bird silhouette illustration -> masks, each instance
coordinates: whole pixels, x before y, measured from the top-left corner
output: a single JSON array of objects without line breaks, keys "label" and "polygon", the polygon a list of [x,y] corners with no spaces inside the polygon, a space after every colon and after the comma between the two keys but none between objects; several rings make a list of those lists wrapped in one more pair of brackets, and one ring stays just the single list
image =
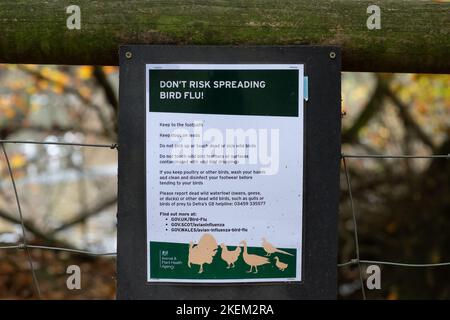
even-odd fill
[{"label": "bird silhouette illustration", "polygon": [[281,271],[284,271],[288,266],[288,264],[281,262],[278,256],[275,256],[274,258],[276,262],[275,263],[276,267]]},{"label": "bird silhouette illustration", "polygon": [[293,256],[293,254],[287,252],[282,250],[278,249],[270,243],[264,238],[262,238],[262,242],[263,248],[266,252],[266,256],[270,256],[273,253],[281,253],[287,255]]},{"label": "bird silhouette illustration", "polygon": [[221,257],[227,264],[227,269],[236,267],[235,266],[235,262],[239,259],[238,258],[241,252],[241,248],[237,246],[235,250],[228,250],[227,246],[226,245],[222,243],[220,246],[222,250],[221,253]]},{"label": "bird silhouette illustration", "polygon": [[260,256],[253,254],[248,254],[246,241],[240,241],[243,246],[243,259],[245,263],[251,267],[249,271],[246,272],[248,273],[252,272],[254,266],[255,272],[253,273],[258,273],[258,271],[257,267],[265,264],[269,264],[270,262],[268,258],[261,256]]}]

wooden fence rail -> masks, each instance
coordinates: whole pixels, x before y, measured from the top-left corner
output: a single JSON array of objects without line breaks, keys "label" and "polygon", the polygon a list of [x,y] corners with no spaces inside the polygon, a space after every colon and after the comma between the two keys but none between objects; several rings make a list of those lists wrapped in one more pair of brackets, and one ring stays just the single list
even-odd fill
[{"label": "wooden fence rail", "polygon": [[[343,69],[349,71],[450,73],[450,5],[449,1],[399,0],[382,0],[378,1],[342,0],[333,1],[315,0],[158,0],[151,1],[139,0],[80,0],[76,1],[56,0],[43,1],[31,0],[2,0],[0,4],[0,62],[9,63],[92,64],[105,65],[114,65],[118,63],[117,52],[120,44],[240,45],[294,45],[298,44],[321,45],[338,45],[343,47]],[[66,7],[75,3],[81,8],[81,30],[69,30],[65,24],[70,14],[66,13]],[[368,30],[366,23],[368,16],[367,7],[373,3],[381,8],[381,30]]]}]

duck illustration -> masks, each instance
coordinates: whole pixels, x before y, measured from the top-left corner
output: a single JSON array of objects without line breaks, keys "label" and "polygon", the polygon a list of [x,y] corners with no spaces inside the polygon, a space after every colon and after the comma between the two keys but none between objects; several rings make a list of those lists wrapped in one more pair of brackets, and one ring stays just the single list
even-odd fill
[{"label": "duck illustration", "polygon": [[247,249],[247,245],[246,241],[241,241],[240,244],[242,244],[244,249],[243,252],[243,261],[251,267],[249,271],[247,271],[248,273],[252,272],[253,268],[254,266],[255,268],[255,272],[253,273],[258,273],[258,271],[257,267],[265,264],[269,264],[270,263],[268,258],[261,256],[260,256],[253,254],[248,254]]},{"label": "duck illustration", "polygon": [[204,234],[196,245],[191,241],[189,244],[188,268],[190,268],[192,263],[200,266],[198,273],[203,273],[203,264],[211,264],[214,256],[216,255],[218,246],[216,240],[212,235],[208,234]]},{"label": "duck illustration", "polygon": [[266,252],[266,256],[270,256],[273,253],[280,253],[288,255],[293,256],[293,254],[287,252],[276,248],[264,238],[262,238],[262,242],[263,248]]},{"label": "duck illustration", "polygon": [[223,243],[220,245],[222,250],[221,253],[221,257],[227,264],[227,269],[231,268],[230,267],[234,268],[236,266],[234,265],[238,258],[241,252],[241,248],[240,247],[236,247],[236,249],[232,251],[228,250],[227,246]]},{"label": "duck illustration", "polygon": [[276,266],[280,271],[284,271],[288,266],[288,264],[284,263],[279,260],[279,257],[275,256],[274,258],[276,262],[275,263]]}]

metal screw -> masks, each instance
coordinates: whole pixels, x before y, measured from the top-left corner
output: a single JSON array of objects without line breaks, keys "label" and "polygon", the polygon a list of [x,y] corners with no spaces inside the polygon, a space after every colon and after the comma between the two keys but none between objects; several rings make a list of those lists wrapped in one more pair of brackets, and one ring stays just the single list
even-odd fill
[{"label": "metal screw", "polygon": [[131,59],[132,57],[132,53],[129,51],[128,50],[125,54],[125,56],[127,59]]},{"label": "metal screw", "polygon": [[332,51],[333,52],[330,52],[329,56],[331,59],[335,59],[336,57],[336,53]]}]

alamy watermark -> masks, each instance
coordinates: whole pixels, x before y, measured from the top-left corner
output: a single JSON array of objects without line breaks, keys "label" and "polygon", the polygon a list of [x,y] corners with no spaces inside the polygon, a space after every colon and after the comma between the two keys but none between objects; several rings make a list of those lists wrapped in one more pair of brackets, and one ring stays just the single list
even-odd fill
[{"label": "alamy watermark", "polygon": [[367,18],[366,25],[369,30],[377,30],[381,29],[381,10],[379,6],[375,5],[371,5],[367,7],[367,11],[366,12],[371,15]]},{"label": "alamy watermark", "polygon": [[66,285],[69,290],[80,290],[81,288],[81,270],[79,266],[77,265],[71,265],[67,267],[66,272],[69,276],[66,281]]},{"label": "alamy watermark", "polygon": [[81,10],[79,6],[77,5],[71,5],[66,8],[66,13],[71,15],[67,17],[66,22],[66,27],[70,30],[80,30],[81,28]]},{"label": "alamy watermark", "polygon": [[[203,129],[203,121],[194,121],[192,130],[181,128],[174,129],[170,134],[170,140],[174,143],[170,146],[171,150],[170,154],[160,154],[160,161],[166,160],[172,164],[187,164],[220,165],[232,164],[239,165],[258,165],[263,174],[270,175],[278,174],[280,162],[280,130],[272,128],[231,128],[223,129],[213,128]],[[165,144],[160,144],[160,150],[169,147]]]},{"label": "alamy watermark", "polygon": [[366,281],[366,285],[369,290],[380,290],[381,288],[381,270],[379,266],[377,265],[369,265],[366,270],[366,274],[369,275]]}]

